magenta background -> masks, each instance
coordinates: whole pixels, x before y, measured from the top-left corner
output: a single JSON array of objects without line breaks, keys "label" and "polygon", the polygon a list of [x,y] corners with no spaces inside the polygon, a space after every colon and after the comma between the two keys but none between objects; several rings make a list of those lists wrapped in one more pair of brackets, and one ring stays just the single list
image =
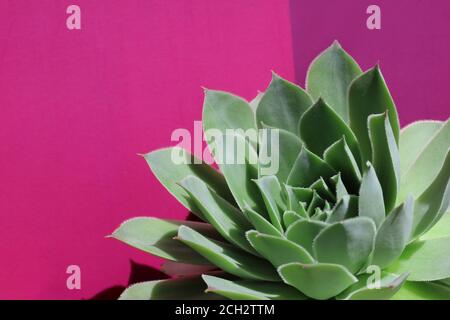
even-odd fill
[{"label": "magenta background", "polygon": [[[170,136],[175,127],[192,129],[194,120],[200,120],[202,100],[200,85],[231,91],[250,99],[268,84],[271,69],[291,80],[303,83],[308,62],[336,38],[356,57],[364,69],[379,61],[399,109],[403,124],[422,118],[445,119],[448,115],[448,81],[450,77],[449,40],[450,5],[447,0],[424,1],[302,0],[237,0],[217,1],[203,0],[53,1],[2,0],[0,5],[0,228],[2,237],[0,243],[0,298],[40,299],[45,298],[68,299],[89,298],[109,286],[126,284],[130,270],[129,259],[157,266],[160,261],[111,239],[104,239],[121,221],[140,214],[182,219],[187,212],[155,181],[143,159],[135,155],[170,144]],[[382,31],[370,31],[365,28],[365,8],[374,2],[382,7]],[[74,2],[82,8],[82,31],[68,31],[65,26],[65,8]],[[65,269],[70,264],[80,265],[82,272],[82,290],[67,290]]]}]

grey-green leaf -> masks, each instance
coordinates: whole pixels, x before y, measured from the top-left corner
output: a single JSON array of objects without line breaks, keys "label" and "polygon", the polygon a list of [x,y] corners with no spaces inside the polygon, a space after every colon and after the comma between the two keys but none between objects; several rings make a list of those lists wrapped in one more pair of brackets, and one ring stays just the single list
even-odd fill
[{"label": "grey-green leaf", "polygon": [[373,114],[379,114],[388,111],[389,119],[395,141],[398,143],[400,129],[397,112],[392,98],[387,87],[378,65],[367,71],[354,80],[350,86],[349,93],[349,104],[350,126],[358,140],[362,156],[363,163],[372,159],[372,148],[370,143],[367,122],[369,116]]},{"label": "grey-green leaf", "polygon": [[271,221],[273,226],[279,230],[279,232],[283,230],[281,222],[281,212],[285,210],[283,201],[282,196],[282,192],[281,187],[279,182],[275,176],[265,176],[258,179],[254,180],[260,190],[265,204]]},{"label": "grey-green leaf", "polygon": [[271,82],[260,102],[256,111],[256,116],[257,122],[260,127],[262,123],[275,128],[280,128],[288,131],[296,135],[298,134],[298,123],[301,116],[312,103],[311,99],[307,93],[300,87],[288,81],[273,73]]},{"label": "grey-green leaf", "polygon": [[205,292],[206,286],[201,277],[192,277],[194,278],[171,279],[150,281],[133,284],[124,291],[119,298],[119,300],[198,300],[219,299],[220,297],[214,294],[206,294]]},{"label": "grey-green leaf", "polygon": [[309,94],[315,99],[323,97],[338,114],[347,122],[349,118],[348,111],[348,88],[352,80],[362,72],[361,69],[354,59],[345,51],[342,48],[336,40],[332,45],[319,55],[311,64],[308,71],[306,81],[306,87]]},{"label": "grey-green leaf", "polygon": [[208,286],[206,291],[218,294],[233,300],[303,300],[307,298],[297,290],[280,282],[271,282],[248,280],[237,280],[233,281],[209,275],[203,275],[204,280]]},{"label": "grey-green leaf", "polygon": [[204,234],[217,238],[218,234],[210,224],[197,222],[169,220],[146,217],[137,217],[124,222],[112,233],[111,237],[121,241],[131,246],[149,253],[169,260],[194,264],[210,264],[207,260],[187,246],[173,239],[177,234],[179,226],[183,224],[195,229]]},{"label": "grey-green leaf", "polygon": [[450,237],[444,237],[423,241],[417,241],[407,246],[399,259],[386,270],[389,272],[399,274],[406,272],[410,272],[410,276],[408,277],[408,281],[432,281],[444,279],[450,277]]},{"label": "grey-green leaf", "polygon": [[386,215],[383,197],[383,191],[374,169],[372,165],[368,162],[367,169],[362,180],[359,192],[359,216],[372,218],[375,224],[378,228],[383,221]]},{"label": "grey-green leaf", "polygon": [[313,249],[316,257],[319,262],[340,264],[346,267],[350,272],[355,273],[359,271],[365,263],[373,248],[376,229],[372,220],[364,217],[359,217],[337,222],[323,229],[316,237],[313,243]]},{"label": "grey-green leaf", "polygon": [[443,164],[447,153],[450,147],[450,122],[448,119],[445,123],[431,122],[423,122],[415,123],[402,130],[400,139],[401,181],[397,202],[402,203],[408,194],[412,194],[415,198],[425,191],[435,178]]},{"label": "grey-green leaf", "polygon": [[446,159],[440,171],[435,179],[432,183],[417,199],[415,203],[414,218],[413,229],[414,227],[413,236],[414,238],[418,237],[434,226],[445,213],[448,210],[450,202],[450,152],[448,152]]},{"label": "grey-green leaf", "polygon": [[228,202],[209,189],[203,181],[193,176],[189,176],[180,182],[180,184],[190,195],[194,200],[197,206],[201,210],[203,215],[210,224],[227,240],[247,252],[254,253],[253,249],[248,243],[245,237],[245,232],[251,228],[250,224],[245,218],[242,213]]},{"label": "grey-green leaf", "polygon": [[255,249],[255,250],[269,261],[276,267],[280,266],[280,265],[292,262],[297,262],[309,264],[314,262],[313,258],[304,248],[293,242],[285,238],[262,234],[255,231],[248,231],[246,235],[248,240]]},{"label": "grey-green leaf", "polygon": [[369,115],[368,123],[372,148],[372,162],[383,191],[383,196],[386,212],[390,212],[395,206],[399,183],[400,175],[400,165],[398,148],[391,127],[387,114]]},{"label": "grey-green leaf", "polygon": [[329,299],[337,295],[354,283],[357,282],[357,278],[352,275],[343,265],[321,263],[308,265],[299,263],[289,263],[279,267],[278,271],[284,282],[293,286],[306,295],[314,299],[321,299],[319,300]]},{"label": "grey-green leaf", "polygon": [[178,239],[190,247],[219,268],[229,273],[245,279],[272,281],[277,281],[278,278],[274,269],[267,261],[251,255],[231,245],[208,238],[190,228],[185,226],[181,226],[178,231]]},{"label": "grey-green leaf", "polygon": [[222,197],[234,204],[234,199],[222,174],[210,166],[206,164],[183,149],[178,147],[172,147],[153,151],[143,156],[157,178],[166,189],[190,211],[201,217],[201,213],[187,193],[177,183],[189,175],[194,175],[201,179],[213,190]]},{"label": "grey-green leaf", "polygon": [[294,187],[308,187],[318,179],[322,177],[327,180],[337,173],[324,161],[306,148],[303,146],[294,164],[287,180],[287,184]]},{"label": "grey-green leaf", "polygon": [[326,222],[331,224],[337,222],[347,219],[355,217],[358,215],[358,197],[353,195],[345,195],[339,200],[333,209],[329,217],[327,218]]},{"label": "grey-green leaf", "polygon": [[338,140],[344,137],[350,150],[359,164],[360,160],[360,152],[356,138],[353,133],[341,117],[331,108],[327,105],[323,99],[319,99],[316,103],[303,114],[299,126],[299,130],[302,140],[308,149],[317,155],[321,157],[327,148]]},{"label": "grey-green leaf", "polygon": [[377,233],[375,243],[371,264],[379,266],[382,269],[388,266],[396,260],[401,255],[409,240],[411,235],[413,218],[413,208],[414,202],[412,197],[408,197],[405,203],[395,209],[389,214],[381,225]]},{"label": "grey-green leaf", "polygon": [[305,249],[313,256],[314,254],[312,246],[314,238],[318,235],[318,233],[324,229],[328,224],[324,222],[319,221],[303,220],[298,220],[289,226],[289,227],[286,231],[286,238],[291,241],[299,245]]}]

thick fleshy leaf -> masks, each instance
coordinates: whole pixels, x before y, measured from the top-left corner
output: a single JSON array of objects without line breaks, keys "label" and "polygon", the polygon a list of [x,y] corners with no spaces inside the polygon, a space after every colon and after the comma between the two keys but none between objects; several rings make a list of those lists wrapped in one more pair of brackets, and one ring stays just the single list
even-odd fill
[{"label": "thick fleshy leaf", "polygon": [[300,139],[295,135],[285,130],[276,128],[269,128],[267,127],[261,131],[260,140],[259,163],[259,176],[272,175],[276,175],[280,182],[283,183],[287,181],[290,172],[297,158],[302,146]]},{"label": "thick fleshy leaf", "polygon": [[299,245],[305,249],[313,256],[314,254],[312,246],[314,238],[318,235],[319,232],[325,228],[329,224],[319,221],[303,220],[299,220],[290,225],[286,231],[286,235],[287,239]]},{"label": "thick fleshy leaf", "polygon": [[408,276],[408,272],[400,276],[390,275],[389,274],[382,276],[379,283],[379,287],[375,287],[371,288],[367,286],[372,283],[367,279],[371,276],[368,275],[363,275],[358,278],[358,282],[353,285],[338,296],[338,299],[347,300],[387,300],[392,298],[401,288],[404,284]]},{"label": "thick fleshy leaf", "polygon": [[265,234],[276,236],[280,236],[283,234],[261,215],[253,210],[249,208],[246,209],[244,209],[245,214],[246,214],[248,219],[257,231],[258,231]]},{"label": "thick fleshy leaf", "polygon": [[204,275],[203,278],[208,287],[206,291],[215,293],[233,300],[303,300],[307,298],[297,290],[280,282],[269,282],[249,280],[241,280],[233,281],[209,275]]},{"label": "thick fleshy leaf", "polygon": [[336,195],[336,200],[338,201],[342,199],[345,195],[348,195],[348,191],[341,178],[341,175],[339,171],[339,173],[335,175],[330,179],[334,182],[335,186],[334,184]]},{"label": "thick fleshy leaf", "polygon": [[253,249],[249,244],[245,237],[245,232],[251,228],[250,224],[245,218],[242,213],[228,202],[209,189],[203,181],[193,176],[189,176],[180,182],[180,185],[187,191],[208,222],[227,240],[247,252],[254,253]]},{"label": "thick fleshy leaf", "polygon": [[446,159],[438,175],[432,183],[417,199],[415,203],[413,230],[413,238],[418,237],[427,231],[436,224],[449,208],[450,200],[450,152],[448,152]]},{"label": "thick fleshy leaf", "polygon": [[266,235],[253,230],[246,233],[248,240],[258,253],[272,263],[276,267],[280,266],[280,265],[292,262],[297,262],[309,264],[314,262],[313,258],[305,249],[293,242],[285,238]]},{"label": "thick fleshy leaf", "polygon": [[446,286],[431,282],[411,282],[407,281],[398,292],[398,293],[393,296],[392,300],[450,300],[450,289]]},{"label": "thick fleshy leaf", "polygon": [[[257,187],[251,180],[258,178],[258,156],[255,150],[251,147],[250,143],[241,136],[237,134],[228,134],[224,136],[219,135],[213,138],[211,133],[209,136],[209,146],[211,151],[219,165],[220,169],[224,175],[226,181],[236,202],[242,211],[245,206],[249,206],[253,209],[259,212],[263,210],[264,206],[262,199]],[[237,152],[235,151],[234,144],[237,148]]]},{"label": "thick fleshy leaf", "polygon": [[313,197],[311,201],[308,206],[307,211],[307,216],[310,217],[316,213],[316,209],[319,208],[319,209],[323,207],[325,204],[325,200],[322,198],[320,196],[317,192],[318,191],[313,190]]},{"label": "thick fleshy leaf", "polygon": [[313,194],[313,190],[308,188],[292,187],[288,185],[284,186],[285,193],[285,197],[287,200],[287,209],[298,213],[306,218],[306,212],[304,207],[299,203],[302,202],[308,203],[312,200]]},{"label": "thick fleshy leaf", "polygon": [[421,235],[421,240],[427,240],[436,238],[449,237],[450,237],[450,212],[447,212],[447,213],[443,215],[441,219],[428,231],[422,236]]},{"label": "thick fleshy leaf", "polygon": [[166,189],[190,211],[201,217],[201,213],[187,193],[177,183],[187,176],[192,175],[196,176],[202,180],[214,191],[228,201],[234,204],[234,199],[222,174],[210,166],[206,164],[183,149],[178,147],[173,147],[153,151],[143,156],[157,178]]},{"label": "thick fleshy leaf", "polygon": [[296,135],[298,134],[298,122],[303,113],[311,106],[312,102],[310,97],[303,89],[273,73],[271,82],[259,104],[256,112],[256,116],[258,127],[262,123],[275,128],[280,128],[288,131]]},{"label": "thick fleshy leaf", "polygon": [[312,298],[322,300],[331,298],[335,296],[357,281],[357,278],[353,276],[350,272],[341,265],[321,263],[313,264],[289,263],[279,267],[278,271],[284,282],[293,286],[306,295]]},{"label": "thick fleshy leaf", "polygon": [[170,276],[177,277],[182,277],[200,275],[213,270],[217,267],[210,265],[196,265],[177,262],[171,261],[166,259],[161,266],[161,271]]},{"label": "thick fleshy leaf", "polygon": [[256,117],[256,111],[261,100],[264,95],[264,92],[258,92],[256,96],[249,102],[249,105]]},{"label": "thick fleshy leaf", "polygon": [[324,151],[324,159],[335,171],[340,172],[342,180],[343,180],[347,189],[351,192],[356,193],[361,180],[361,173],[359,169],[358,164],[350,150],[348,146],[344,137],[334,143],[328,148]]},{"label": "thick fleshy leaf", "polygon": [[350,150],[357,161],[360,162],[360,153],[356,138],[353,133],[341,117],[320,98],[311,108],[310,108],[304,113],[300,121],[299,130],[302,140],[307,148],[318,156],[322,156],[324,152],[327,148],[338,140],[344,137]]},{"label": "thick fleshy leaf", "polygon": [[322,177],[327,180],[337,173],[324,161],[316,155],[304,147],[303,146],[294,164],[287,180],[287,184],[294,187],[308,187],[318,179]]},{"label": "thick fleshy leaf", "polygon": [[345,52],[336,40],[332,45],[320,54],[311,64],[307,73],[306,86],[308,93],[315,99],[323,97],[338,114],[347,122],[349,118],[348,111],[348,88],[352,80],[362,72],[359,66],[347,52]]},{"label": "thick fleshy leaf", "polygon": [[281,214],[284,210],[284,203],[282,197],[282,192],[281,187],[279,182],[275,176],[266,176],[259,179],[254,180],[260,190],[272,224],[276,228],[280,231],[283,230],[281,222]]},{"label": "thick fleshy leaf", "polygon": [[362,268],[372,250],[376,231],[375,225],[371,219],[363,217],[358,217],[338,222],[333,224],[323,229],[316,237],[313,243],[313,249],[316,257],[319,262],[328,263],[335,263],[345,266],[350,272],[355,273]]},{"label": "thick fleshy leaf", "polygon": [[406,272],[410,272],[409,281],[431,281],[444,279],[450,277],[450,237],[444,237],[423,241],[417,241],[407,246],[399,259],[394,264],[389,267],[387,271],[392,273],[399,274]]},{"label": "thick fleshy leaf", "polygon": [[[397,203],[402,203],[408,194],[412,194],[414,198],[418,197],[421,193],[425,191],[435,178],[443,164],[450,146],[450,121],[448,120],[436,130],[432,131],[437,128],[432,125],[424,126],[419,123],[406,127],[402,132],[400,142],[401,165],[401,183]],[[414,147],[410,146],[414,143]]]},{"label": "thick fleshy leaf", "polygon": [[169,260],[194,264],[210,264],[203,257],[185,245],[173,239],[177,235],[179,226],[183,224],[197,230],[206,235],[210,236],[218,235],[211,225],[205,223],[185,221],[166,220],[162,219],[146,217],[137,217],[124,222],[112,233],[111,237],[121,241],[131,246],[149,253]]},{"label": "thick fleshy leaf", "polygon": [[321,197],[327,201],[335,202],[336,201],[336,197],[322,177],[315,182],[310,186],[310,188],[316,191]]},{"label": "thick fleshy leaf", "polygon": [[393,134],[394,140],[398,143],[399,135],[399,123],[396,108],[385,82],[378,65],[367,71],[354,80],[350,86],[349,91],[349,104],[350,126],[357,138],[362,156],[363,163],[372,159],[372,147],[369,140],[368,123],[368,117],[373,114],[379,114],[388,111],[388,114]]},{"label": "thick fleshy leaf", "polygon": [[179,229],[177,239],[184,243],[196,251],[213,264],[226,272],[245,279],[272,281],[277,281],[278,278],[274,269],[267,261],[251,255],[234,247],[234,246],[205,237],[191,228],[182,225]]},{"label": "thick fleshy leaf", "polygon": [[338,202],[333,209],[330,215],[325,222],[329,223],[333,223],[341,221],[347,219],[355,217],[358,215],[358,197],[351,195],[344,195]]},{"label": "thick fleshy leaf", "polygon": [[386,212],[390,212],[393,208],[395,206],[399,183],[400,175],[400,166],[398,149],[387,114],[369,115],[368,123],[372,148],[372,162],[383,191],[383,196]]},{"label": "thick fleshy leaf", "polygon": [[367,163],[367,169],[363,176],[359,192],[359,216],[371,218],[374,222],[377,227],[378,228],[385,218],[386,213],[384,204],[382,188],[373,167],[370,163]]},{"label": "thick fleshy leaf", "polygon": [[377,233],[375,243],[371,264],[376,265],[383,269],[388,266],[393,262],[401,255],[409,240],[411,235],[413,218],[413,208],[414,202],[411,196],[404,203],[395,209],[388,215],[381,225]]},{"label": "thick fleshy leaf", "polygon": [[293,211],[285,211],[283,215],[283,222],[286,228],[287,228],[295,222],[299,220],[303,220],[307,218],[303,216],[302,216],[297,213]]},{"label": "thick fleshy leaf", "polygon": [[210,133],[207,130],[219,130],[224,136],[226,133],[226,129],[239,130],[238,132],[246,131],[250,129],[253,133],[247,136],[255,148],[256,146],[258,138],[256,134],[257,128],[253,113],[248,103],[243,99],[230,93],[219,91],[206,89],[205,94],[202,119],[204,129],[208,142]]},{"label": "thick fleshy leaf", "polygon": [[201,277],[194,277],[192,278],[174,279],[150,281],[133,284],[124,291],[119,298],[119,300],[194,300],[220,299],[220,297],[214,294],[210,295],[205,293],[206,286]]}]

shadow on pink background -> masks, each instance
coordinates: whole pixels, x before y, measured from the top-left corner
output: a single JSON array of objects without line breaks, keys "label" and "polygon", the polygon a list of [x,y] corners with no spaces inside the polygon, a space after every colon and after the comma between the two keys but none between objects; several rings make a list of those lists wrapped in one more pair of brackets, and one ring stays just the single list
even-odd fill
[{"label": "shadow on pink background", "polygon": [[[151,174],[144,160],[136,154],[172,144],[169,137],[175,128],[193,129],[193,120],[200,120],[203,94],[200,86],[231,91],[249,99],[268,84],[273,70],[285,77],[303,83],[307,64],[336,37],[358,60],[364,69],[379,61],[400,111],[403,125],[419,118],[445,119],[448,114],[448,80],[450,76],[448,53],[450,6],[447,0],[433,1],[432,7],[425,1],[376,1],[382,8],[382,31],[370,31],[364,28],[368,1],[293,0],[163,1],[150,0],[110,1],[40,1],[11,0],[0,2],[0,213],[1,243],[0,298],[44,299],[70,299],[89,298],[109,287],[126,285],[130,274],[130,259],[157,267],[161,261],[105,237],[122,221],[133,216],[149,215],[170,218],[184,218],[187,211],[162,188]],[[77,3],[82,9],[82,31],[68,31],[65,26],[66,6]],[[72,264],[80,265],[82,273],[82,290],[66,289],[66,267]]]}]

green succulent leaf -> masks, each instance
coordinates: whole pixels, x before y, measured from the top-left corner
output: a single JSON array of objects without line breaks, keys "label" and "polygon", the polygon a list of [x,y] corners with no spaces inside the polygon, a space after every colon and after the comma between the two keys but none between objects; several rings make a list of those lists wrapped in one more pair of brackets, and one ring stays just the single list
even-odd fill
[{"label": "green succulent leaf", "polygon": [[433,181],[437,175],[445,160],[450,144],[450,122],[448,119],[445,123],[426,121],[428,122],[418,122],[410,125],[403,129],[400,138],[401,174],[401,182],[398,196],[397,203],[402,203],[408,194],[412,194],[415,198],[422,194]]},{"label": "green succulent leaf", "polygon": [[[248,103],[244,99],[226,92],[206,89],[203,108],[203,114],[202,118],[204,130],[208,141],[209,141],[209,130],[219,130],[225,136],[227,128],[244,132],[250,129],[256,133],[257,128],[254,115]],[[250,141],[253,147],[256,147],[258,137],[253,135],[248,135]]]},{"label": "green succulent leaf", "polygon": [[376,229],[372,220],[364,217],[357,217],[332,224],[323,229],[315,238],[313,244],[313,249],[316,257],[319,262],[328,263],[333,263],[341,265],[347,268],[350,272],[355,273],[361,269],[372,251]]},{"label": "green succulent leaf", "polygon": [[367,71],[355,79],[349,87],[349,104],[350,126],[357,138],[359,143],[363,162],[372,160],[372,147],[369,140],[368,119],[369,115],[383,113],[387,111],[394,139],[398,144],[399,136],[399,123],[396,108],[393,101],[380,70],[378,65]]},{"label": "green succulent leaf", "polygon": [[271,82],[260,102],[256,111],[256,118],[259,127],[261,123],[263,123],[272,127],[286,130],[296,135],[298,134],[298,123],[301,116],[312,103],[311,99],[307,93],[300,87],[288,81],[273,73]]},{"label": "green succulent leaf", "polygon": [[361,179],[361,174],[359,169],[358,164],[350,150],[344,136],[325,150],[324,155],[324,159],[335,171],[340,172],[341,177],[348,189],[352,192],[357,192]]},{"label": "green succulent leaf", "polygon": [[259,168],[259,172],[260,176],[271,175],[276,175],[280,182],[286,182],[292,167],[296,160],[302,146],[300,139],[295,135],[283,129],[265,127],[261,133],[260,137]]},{"label": "green succulent leaf", "polygon": [[441,219],[428,231],[419,239],[423,240],[426,240],[444,237],[450,237],[450,212],[447,212],[447,213],[443,215]]},{"label": "green succulent leaf", "polygon": [[273,226],[281,232],[283,231],[281,220],[281,212],[284,211],[284,203],[282,197],[282,192],[281,187],[279,182],[275,176],[266,176],[259,179],[254,180],[260,190],[265,204],[271,221]]},{"label": "green succulent leaf", "polygon": [[209,261],[223,270],[233,275],[246,279],[272,281],[277,281],[278,278],[272,266],[267,261],[248,254],[244,251],[238,249],[231,245],[208,238],[188,227],[184,226],[180,226],[178,233],[178,240],[179,240],[196,251]]},{"label": "green succulent leaf", "polygon": [[410,272],[409,281],[432,281],[444,279],[450,277],[450,237],[443,237],[424,241],[416,241],[408,246],[406,248],[398,260],[386,270],[389,272],[399,274],[406,272]]},{"label": "green succulent leaf", "polygon": [[299,130],[301,138],[307,148],[318,156],[322,156],[324,152],[327,148],[338,140],[344,137],[353,155],[358,162],[360,161],[360,152],[356,138],[351,130],[337,113],[325,103],[325,101],[319,98],[319,100],[304,113],[300,121]]},{"label": "green succulent leaf", "polygon": [[264,96],[264,92],[258,92],[256,96],[249,102],[249,105],[256,117],[256,111],[263,96]]},{"label": "green succulent leaf", "polygon": [[303,220],[297,220],[289,226],[289,227],[286,231],[286,238],[291,241],[299,245],[308,251],[311,256],[315,255],[312,247],[313,241],[320,231],[322,231],[328,224],[324,222],[319,221]]},{"label": "green succulent leaf", "polygon": [[207,185],[201,180],[193,176],[189,176],[180,182],[180,184],[190,195],[202,212],[203,215],[224,238],[238,247],[250,253],[254,253],[255,252],[248,242],[245,237],[245,232],[252,227],[240,211],[207,187]]},{"label": "green succulent leaf", "polygon": [[351,195],[345,195],[339,200],[329,216],[326,221],[328,223],[334,223],[339,222],[351,218],[358,216],[358,197]]},{"label": "green succulent leaf", "polygon": [[248,231],[246,235],[248,240],[258,253],[272,263],[275,267],[279,267],[281,265],[292,262],[298,262],[308,264],[313,263],[314,261],[313,257],[302,247],[295,243],[285,238],[262,234],[256,231]]},{"label": "green succulent leaf", "polygon": [[283,215],[283,222],[286,228],[287,228],[295,222],[299,220],[303,220],[306,219],[306,218],[293,211],[285,211]]},{"label": "green succulent leaf", "polygon": [[450,289],[446,286],[431,282],[411,282],[407,281],[401,288],[398,293],[393,296],[392,300],[450,300]]},{"label": "green succulent leaf", "polygon": [[188,226],[204,234],[214,238],[220,238],[216,230],[209,224],[197,222],[168,220],[148,217],[137,217],[124,222],[112,233],[111,237],[150,254],[174,261],[195,264],[210,264],[207,260],[188,247],[173,239],[177,234],[179,226],[183,224]]},{"label": "green succulent leaf", "polygon": [[294,164],[287,180],[287,184],[294,187],[308,187],[318,179],[321,177],[325,179],[331,178],[336,172],[324,161],[306,148],[303,146]]},{"label": "green succulent leaf", "polygon": [[301,205],[300,202],[304,202],[307,203],[311,201],[313,196],[313,190],[309,188],[292,187],[288,185],[284,186],[285,193],[285,197],[287,200],[287,209],[298,213],[306,218],[306,212],[304,206]]},{"label": "green succulent leaf", "polygon": [[209,275],[203,275],[204,280],[208,286],[207,292],[212,292],[234,300],[304,300],[307,298],[297,290],[280,282],[280,283],[249,280],[243,280],[233,281]]},{"label": "green succulent leaf", "polygon": [[378,228],[385,218],[386,213],[384,204],[382,188],[375,172],[372,165],[368,162],[367,169],[362,180],[359,192],[359,216],[371,218],[374,222],[377,227]]},{"label": "green succulent leaf", "polygon": [[243,210],[247,216],[248,220],[249,220],[256,230],[262,233],[275,236],[280,236],[283,234],[260,214],[249,208],[247,208]]},{"label": "green succulent leaf", "polygon": [[414,202],[412,197],[408,197],[405,203],[395,209],[387,217],[381,225],[377,233],[376,237],[374,250],[371,264],[376,265],[383,269],[400,257],[410,238],[412,229],[413,215],[413,208]]},{"label": "green succulent leaf", "polygon": [[[201,212],[194,203],[187,193],[177,183],[189,175],[194,175],[201,179],[213,190],[222,197],[234,204],[234,199],[231,194],[223,175],[212,167],[206,164],[183,149],[178,147],[172,147],[153,151],[143,156],[157,178],[166,189],[189,210],[202,218]],[[177,159],[178,163],[174,163],[173,159]]]},{"label": "green succulent leaf", "polygon": [[310,186],[310,188],[316,191],[321,197],[322,198],[332,202],[335,202],[336,198],[334,194],[322,177],[319,178],[319,179]]},{"label": "green succulent leaf", "polygon": [[[249,206],[260,213],[264,207],[263,201],[257,187],[251,180],[258,178],[258,166],[257,168],[258,155],[249,142],[243,137],[237,134],[228,134],[224,136],[220,135],[214,137],[210,134],[208,139],[211,150],[224,176],[230,190],[240,209],[243,210],[245,206]],[[245,152],[241,154],[233,152],[228,153],[226,152],[234,143],[239,149],[243,148]],[[231,156],[231,158],[226,158]]]},{"label": "green succulent leaf", "polygon": [[123,292],[119,298],[119,300],[195,300],[199,299],[204,300],[215,299],[219,299],[220,297],[214,294],[206,294],[204,291],[206,287],[201,277],[196,277],[192,278],[158,280],[138,283],[130,286]]},{"label": "green succulent leaf", "polygon": [[339,201],[345,196],[349,194],[346,187],[342,181],[340,171],[338,174],[334,175],[331,179],[331,181],[333,181],[335,185],[334,184],[336,195],[336,200]]},{"label": "green succulent leaf", "polygon": [[336,40],[332,45],[319,55],[311,64],[307,73],[306,86],[308,93],[315,99],[323,97],[338,114],[347,122],[349,118],[348,111],[348,88],[352,80],[362,72],[359,66],[347,52],[345,52]]},{"label": "green succulent leaf", "polygon": [[357,281],[357,278],[350,273],[343,265],[321,263],[313,264],[289,263],[279,267],[278,271],[284,282],[296,288],[309,297],[322,300],[331,298],[335,296]]},{"label": "green succulent leaf", "polygon": [[311,201],[308,206],[307,211],[307,216],[310,217],[316,213],[316,209],[324,207],[325,203],[325,200],[322,198],[320,196],[317,192],[317,191],[313,189],[313,197]]},{"label": "green succulent leaf", "polygon": [[369,115],[368,122],[372,151],[372,162],[383,191],[383,196],[386,212],[390,212],[395,205],[398,190],[400,174],[400,166],[398,149],[394,137],[387,114]]},{"label": "green succulent leaf", "polygon": [[405,273],[399,276],[391,275],[388,274],[383,276],[380,280],[379,287],[373,287],[369,288],[367,284],[370,276],[366,275],[360,276],[357,283],[351,286],[338,296],[338,299],[347,300],[386,300],[390,299],[399,291],[406,281],[409,273]]},{"label": "green succulent leaf", "polygon": [[435,179],[431,184],[417,199],[415,203],[413,230],[413,238],[419,237],[421,235],[426,232],[436,224],[449,208],[450,200],[450,152],[448,152],[446,159],[440,171]]}]

